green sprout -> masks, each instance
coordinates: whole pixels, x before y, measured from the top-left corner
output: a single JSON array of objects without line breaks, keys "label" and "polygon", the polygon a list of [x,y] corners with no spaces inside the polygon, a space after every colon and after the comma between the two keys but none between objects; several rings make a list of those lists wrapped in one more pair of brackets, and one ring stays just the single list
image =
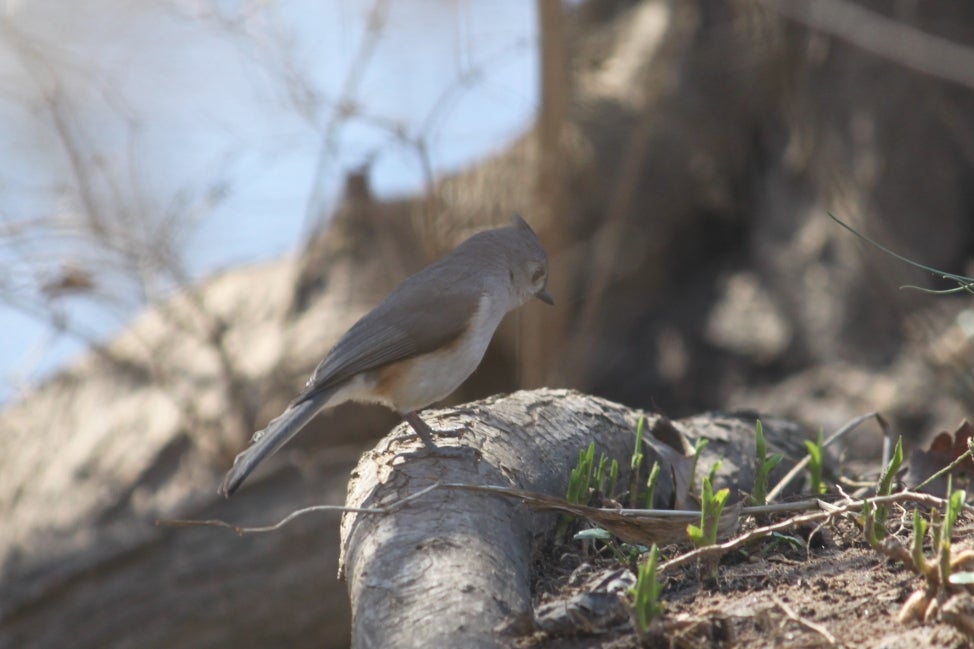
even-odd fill
[{"label": "green sprout", "polygon": [[637,626],[641,633],[647,633],[653,620],[663,613],[663,607],[659,599],[662,589],[662,585],[657,578],[658,548],[654,543],[650,548],[648,559],[639,566],[636,586],[629,592],[634,596]]},{"label": "green sprout", "polygon": [[941,536],[943,528],[943,516],[939,509],[932,509],[930,512],[930,526],[931,544],[934,552],[938,552],[941,544]]},{"label": "green sprout", "polygon": [[923,544],[929,525],[927,521],[922,515],[919,508],[915,508],[913,512],[913,531],[911,555],[914,563],[918,571],[926,578],[928,583],[932,586],[936,586],[935,576],[929,565],[923,552]]},{"label": "green sprout", "polygon": [[645,416],[641,415],[638,420],[635,438],[635,446],[631,458],[630,469],[629,504],[634,507],[639,500],[639,478],[640,472],[644,459],[644,455],[642,451],[642,440],[646,421]]},{"label": "green sprout", "polygon": [[[877,496],[886,496],[891,495],[894,477],[902,465],[904,460],[904,454],[902,442],[902,437],[899,437],[892,456],[889,462],[884,469],[880,477],[877,487]],[[885,524],[889,514],[889,507],[886,505],[877,505],[874,514],[874,524],[876,527],[874,533],[877,538],[882,538],[886,535]]]},{"label": "green sprout", "polygon": [[880,478],[877,491],[877,496],[886,496],[892,494],[892,485],[896,474],[902,465],[904,458],[904,454],[902,441],[902,437],[899,436],[891,460],[885,468]]},{"label": "green sprout", "polygon": [[812,495],[816,496],[826,493],[826,488],[822,480],[823,466],[823,431],[819,429],[816,441],[806,440],[805,445],[809,455],[810,491]]},{"label": "green sprout", "polygon": [[603,492],[611,497],[614,496],[619,476],[619,464],[616,459],[612,459],[609,472],[607,488]]},{"label": "green sprout", "polygon": [[[912,547],[907,549],[892,535],[873,547],[886,556],[900,561],[908,568],[924,578],[926,585],[907,598],[899,614],[901,620],[926,620],[935,606],[954,593],[962,586],[970,589],[974,584],[974,572],[964,568],[970,564],[971,550],[965,550],[952,557],[951,539],[954,527],[966,501],[966,492],[962,490],[954,491],[949,477],[944,510],[931,508],[928,521],[923,517],[920,508],[914,508],[913,514]],[[867,537],[874,536],[875,527],[872,523],[870,501],[864,501],[864,531]],[[928,529],[932,540],[933,561],[929,561],[923,550],[924,542]]]},{"label": "green sprout", "polygon": [[655,460],[649,474],[646,485],[646,491],[644,499],[644,507],[647,509],[653,509],[655,492],[660,472],[660,465]]},{"label": "green sprout", "polygon": [[[714,492],[712,483],[721,462],[717,462],[708,476],[704,477],[702,481],[701,508],[701,520],[699,526],[691,524],[687,527],[688,536],[696,548],[711,546],[716,544],[720,517],[730,491],[727,487]],[[716,581],[719,560],[716,556],[705,560],[701,560],[698,565],[702,578],[707,581]]]},{"label": "green sprout", "polygon": [[880,543],[877,528],[875,508],[873,502],[867,499],[863,501],[863,532],[869,545],[874,549],[878,549]]},{"label": "green sprout", "polygon": [[716,544],[719,519],[730,492],[729,488],[724,488],[714,493],[711,476],[703,477],[701,501],[701,521],[699,526],[692,524],[688,525],[688,534],[695,547],[703,547]]},{"label": "green sprout", "polygon": [[570,503],[577,504],[587,504],[589,496],[589,490],[591,486],[593,465],[595,449],[595,444],[593,440],[585,451],[579,451],[579,459],[575,468],[571,471],[566,498]]},{"label": "green sprout", "polygon": [[691,476],[696,476],[696,469],[703,451],[709,443],[709,440],[701,437],[697,439],[694,445],[694,450],[691,471]]},{"label": "green sprout", "polygon": [[[570,473],[569,482],[566,494],[566,500],[573,504],[587,504],[590,496],[590,489],[592,481],[595,444],[593,440],[586,449],[579,452],[579,458],[577,463]],[[572,514],[562,514],[556,534],[556,538],[559,543],[564,539],[572,520]]]},{"label": "green sprout", "polygon": [[[967,573],[952,575],[951,538],[955,524],[966,501],[966,491],[952,489],[952,480],[948,478],[946,508],[943,513],[937,508],[931,509],[929,525],[922,517],[918,509],[914,510],[912,546],[909,557],[913,564],[912,568],[926,579],[929,591],[933,592],[945,587],[948,583],[959,584],[974,583],[974,574]],[[923,552],[923,540],[929,529],[933,550],[936,556],[936,564],[931,566]]]},{"label": "green sprout", "polygon": [[608,460],[608,456],[601,454],[596,473],[595,483],[596,489],[604,494],[605,480],[605,468]]},{"label": "green sprout", "polygon": [[944,522],[944,540],[949,543],[950,537],[966,498],[966,493],[963,489],[949,492],[948,508]]},{"label": "green sprout", "polygon": [[951,538],[954,526],[966,499],[966,492],[963,490],[951,491],[950,480],[948,486],[948,506],[944,516],[940,538],[938,560],[940,584],[947,584],[951,575]]},{"label": "green sprout", "polygon": [[[602,453],[596,466],[595,459],[595,443],[593,440],[586,449],[579,452],[579,458],[577,463],[570,473],[569,482],[566,494],[566,500],[573,504],[587,505],[591,498],[593,489],[603,494],[611,495],[615,490],[619,475],[619,463],[614,459],[609,462],[606,454]],[[556,539],[563,540],[572,519],[572,514],[563,514],[556,535]],[[605,471],[608,464],[608,472]]]},{"label": "green sprout", "polygon": [[[585,451],[580,451],[578,463],[571,472],[566,498],[570,502],[576,504],[586,504],[590,497],[590,492],[593,488],[603,494],[611,496],[615,489],[619,473],[619,464],[614,458],[610,464],[608,456],[601,454],[596,469],[594,460],[595,454],[595,443],[591,442]],[[606,473],[606,465],[610,467]]]},{"label": "green sprout", "polygon": [[756,420],[756,427],[755,480],[748,501],[748,505],[761,506],[766,505],[770,472],[783,460],[783,455],[767,456],[767,446],[761,420]]},{"label": "green sprout", "polygon": [[711,485],[716,482],[717,475],[722,465],[722,460],[718,459],[711,467],[708,475]]}]

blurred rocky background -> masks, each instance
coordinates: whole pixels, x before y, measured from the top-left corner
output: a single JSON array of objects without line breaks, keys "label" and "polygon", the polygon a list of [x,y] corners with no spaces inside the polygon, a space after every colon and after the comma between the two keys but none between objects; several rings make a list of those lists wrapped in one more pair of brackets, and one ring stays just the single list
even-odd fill
[{"label": "blurred rocky background", "polygon": [[[973,401],[970,295],[934,296],[900,286],[951,287],[863,244],[828,218],[829,211],[904,256],[953,273],[969,273],[974,231],[974,5],[950,0],[642,0],[536,1],[537,110],[528,129],[459,170],[440,172],[431,163],[429,129],[411,130],[363,113],[358,82],[375,46],[397,30],[397,11],[382,1],[341,4],[364,19],[339,96],[317,95],[310,70],[330,62],[292,57],[294,44],[272,29],[279,3],[147,2],[193,30],[215,30],[244,55],[266,63],[259,80],[308,124],[323,162],[292,185],[310,197],[297,253],[196,278],[187,233],[203,227],[230,190],[226,160],[186,168],[180,150],[164,149],[164,161],[199,181],[194,192],[166,196],[138,168],[137,136],[146,125],[112,92],[111,75],[80,66],[60,40],[36,36],[43,17],[63,4],[51,0],[34,6],[12,1],[0,8],[0,41],[7,53],[0,99],[33,112],[38,120],[5,128],[9,148],[24,138],[48,143],[7,163],[55,170],[54,212],[38,208],[42,190],[15,174],[0,175],[3,302],[60,337],[84,341],[89,351],[49,376],[14,390],[0,414],[0,647],[343,647],[349,640],[344,585],[336,579],[337,515],[308,516],[274,534],[242,537],[220,529],[161,529],[159,518],[219,518],[243,524],[267,524],[306,504],[343,503],[348,474],[360,454],[397,422],[383,409],[349,405],[320,417],[229,503],[215,497],[221,475],[252,433],[280,411],[340,333],[398,282],[479,229],[508,222],[513,211],[526,216],[548,248],[556,309],[530,304],[505,322],[480,369],[450,401],[459,402],[523,387],[569,387],[676,417],[711,409],[751,407],[830,431],[854,416],[878,409],[914,445],[967,416]],[[373,159],[342,167],[335,156],[363,122],[380,129],[411,155],[423,189],[391,197],[375,191]],[[468,17],[477,3],[410,0],[414,38],[445,12]],[[110,338],[89,335],[84,326],[85,310],[117,308],[121,302],[135,317]],[[118,133],[92,103],[76,102],[82,89],[127,117]],[[848,450],[870,458],[880,444],[879,432],[863,428]],[[124,70],[140,53],[118,50],[109,59],[111,69]],[[335,201],[321,200],[324,179],[343,183]],[[208,236],[212,247],[239,234],[224,225]],[[408,83],[409,69],[381,75],[385,83]],[[458,84],[476,84],[484,70],[469,66]],[[88,35],[111,49],[111,33]]]}]

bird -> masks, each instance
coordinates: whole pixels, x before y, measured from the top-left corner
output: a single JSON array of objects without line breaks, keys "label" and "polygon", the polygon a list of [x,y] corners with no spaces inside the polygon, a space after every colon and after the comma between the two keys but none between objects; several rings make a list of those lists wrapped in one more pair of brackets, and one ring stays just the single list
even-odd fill
[{"label": "bird", "polygon": [[421,439],[427,453],[451,454],[435,444],[432,430],[417,412],[451,394],[476,370],[503,316],[535,297],[550,305],[555,303],[547,288],[548,258],[539,238],[521,216],[514,214],[512,225],[476,233],[443,257],[405,280],[352,326],[319,363],[300,394],[262,430],[253,435],[250,446],[236,456],[218,491],[228,499],[261,462],[276,452],[308,424],[321,411],[349,401],[383,404],[399,413]]}]

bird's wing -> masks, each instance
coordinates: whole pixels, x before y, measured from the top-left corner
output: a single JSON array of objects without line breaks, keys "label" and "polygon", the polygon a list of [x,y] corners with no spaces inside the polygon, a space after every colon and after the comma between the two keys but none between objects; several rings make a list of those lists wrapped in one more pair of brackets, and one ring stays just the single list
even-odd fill
[{"label": "bird's wing", "polygon": [[[482,295],[466,282],[450,282],[444,287],[441,275],[438,288],[432,289],[421,273],[407,280],[370,312],[362,318],[342,337],[324,360],[319,364],[302,393],[292,403],[298,403],[347,380],[361,372],[377,369],[388,364],[432,352],[451,343],[465,332],[480,305]],[[466,290],[458,290],[457,284],[467,286]]]}]

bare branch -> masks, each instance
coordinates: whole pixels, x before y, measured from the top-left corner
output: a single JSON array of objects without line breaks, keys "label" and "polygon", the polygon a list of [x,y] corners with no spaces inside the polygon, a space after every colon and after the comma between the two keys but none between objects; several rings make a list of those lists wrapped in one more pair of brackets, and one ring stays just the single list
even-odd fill
[{"label": "bare branch", "polygon": [[321,505],[302,508],[293,512],[273,525],[254,527],[242,527],[217,519],[198,520],[176,519],[165,519],[156,521],[156,525],[160,527],[199,527],[203,526],[218,527],[230,529],[240,536],[277,531],[297,518],[311,513],[322,512],[332,512],[374,514],[389,514],[399,509],[410,502],[423,496],[441,486],[438,481],[393,503],[381,507],[361,508],[331,505]]}]

